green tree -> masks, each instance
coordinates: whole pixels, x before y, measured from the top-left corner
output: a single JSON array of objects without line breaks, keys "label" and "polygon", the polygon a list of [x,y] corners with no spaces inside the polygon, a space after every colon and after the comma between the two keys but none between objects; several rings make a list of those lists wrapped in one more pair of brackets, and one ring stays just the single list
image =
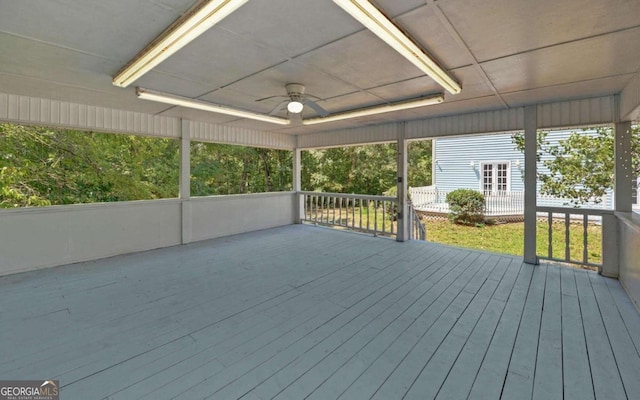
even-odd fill
[{"label": "green tree", "polygon": [[[350,193],[378,195],[383,193],[396,186],[397,156],[396,143],[354,146],[317,150],[303,151],[302,156],[302,186],[304,190],[327,192]],[[418,141],[409,143],[408,186],[422,186],[431,184],[431,141]]]},{"label": "green tree", "polygon": [[419,141],[410,141],[408,147],[408,187],[414,187],[429,186],[432,182],[432,140],[421,140]]},{"label": "green tree", "polygon": [[195,142],[191,144],[191,192],[192,196],[222,195],[291,190],[292,184],[292,152],[283,150],[257,148],[223,144]]},{"label": "green tree", "polygon": [[[537,174],[541,184],[541,193],[568,199],[576,206],[590,201],[600,202],[605,193],[613,188],[614,176],[614,135],[612,129],[607,127],[596,128],[596,135],[587,135],[583,132],[574,132],[566,139],[560,140],[558,144],[551,144],[548,140],[549,132],[539,131],[537,135],[537,160],[540,161],[545,156],[551,156],[551,159],[545,159],[541,162],[547,171],[539,170]],[[640,130],[637,126],[632,129],[631,147],[632,161],[632,176],[638,176],[640,172]],[[517,149],[524,152],[524,137],[521,132],[511,137]]]},{"label": "green tree", "polygon": [[176,140],[126,135],[119,135],[8,124],[0,124],[0,208],[15,207],[163,198],[178,196],[178,145]]}]

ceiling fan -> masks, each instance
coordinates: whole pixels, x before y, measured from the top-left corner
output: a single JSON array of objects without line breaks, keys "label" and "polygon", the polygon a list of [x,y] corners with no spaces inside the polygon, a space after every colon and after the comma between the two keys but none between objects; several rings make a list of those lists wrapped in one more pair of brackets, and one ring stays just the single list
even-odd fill
[{"label": "ceiling fan", "polygon": [[282,110],[285,106],[289,113],[294,114],[300,114],[303,110],[304,106],[307,106],[315,111],[315,112],[322,117],[326,117],[330,114],[320,106],[312,99],[321,100],[319,97],[309,94],[305,94],[305,86],[297,83],[289,83],[285,85],[287,95],[276,95],[263,98],[256,100],[258,102],[276,98],[285,98],[268,115],[275,115]]}]

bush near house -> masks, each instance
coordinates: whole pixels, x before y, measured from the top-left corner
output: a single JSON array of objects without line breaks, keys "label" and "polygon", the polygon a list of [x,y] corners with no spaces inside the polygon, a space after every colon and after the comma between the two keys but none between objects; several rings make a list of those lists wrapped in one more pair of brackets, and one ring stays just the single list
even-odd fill
[{"label": "bush near house", "polygon": [[484,214],[485,202],[484,195],[479,191],[468,189],[458,189],[448,193],[446,199],[449,204],[450,208],[449,218],[451,222],[463,225],[480,225],[484,223]]}]

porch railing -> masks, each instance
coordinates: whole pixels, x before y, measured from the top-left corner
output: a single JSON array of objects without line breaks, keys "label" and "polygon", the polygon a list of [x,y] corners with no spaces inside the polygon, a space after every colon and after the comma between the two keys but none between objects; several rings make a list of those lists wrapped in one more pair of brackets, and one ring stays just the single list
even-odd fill
[{"label": "porch railing", "polygon": [[[555,207],[548,207],[542,206],[537,208],[538,218],[538,224],[543,224],[546,232],[546,249],[542,248],[545,242],[537,249],[538,257],[542,259],[564,262],[588,266],[602,268],[604,260],[611,256],[610,252],[615,251],[615,247],[610,248],[604,238],[610,236],[611,232],[615,233],[616,227],[616,222],[613,210]],[[545,234],[538,228],[538,235]]]},{"label": "porch railing", "polygon": [[397,201],[396,197],[350,194],[311,192],[299,192],[303,196],[304,212],[301,221],[315,224],[342,228],[384,236],[395,236],[397,232]]},{"label": "porch railing", "polygon": [[[303,199],[303,214],[301,220],[307,223],[341,228],[373,234],[375,236],[386,236],[393,237],[397,236],[398,201],[396,197],[353,194],[349,194],[314,192],[299,192]],[[426,229],[411,206],[409,206],[409,220],[411,224],[410,239],[424,240],[426,236]]]},{"label": "porch railing", "polygon": [[410,239],[413,240],[422,240],[422,241],[426,240],[426,227],[424,223],[420,219],[411,201],[409,201],[408,204],[409,215],[410,225]]}]

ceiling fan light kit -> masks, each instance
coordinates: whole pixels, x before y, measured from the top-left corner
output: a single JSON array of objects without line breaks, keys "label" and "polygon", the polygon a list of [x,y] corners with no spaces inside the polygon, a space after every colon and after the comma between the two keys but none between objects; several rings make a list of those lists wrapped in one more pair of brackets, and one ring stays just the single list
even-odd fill
[{"label": "ceiling fan light kit", "polygon": [[457,94],[461,92],[461,86],[434,60],[421,49],[389,19],[373,5],[367,0],[332,0],[367,28],[409,61],[411,62],[445,89],[452,94]]},{"label": "ceiling fan light kit", "polygon": [[287,110],[291,113],[297,114],[302,112],[304,106],[301,102],[297,101],[290,101],[287,105]]},{"label": "ceiling fan light kit", "polygon": [[371,108],[358,109],[346,112],[331,115],[327,117],[315,118],[304,120],[302,125],[312,125],[337,121],[385,113],[427,106],[438,104],[444,102],[444,97],[441,93],[433,96],[420,98],[420,99],[387,104],[386,105],[370,107]]},{"label": "ceiling fan light kit", "polygon": [[199,2],[182,17],[175,22],[139,53],[123,68],[113,78],[113,84],[125,88],[148,72],[153,68],[195,39],[203,33],[235,11],[250,0],[213,0],[205,2]]}]

